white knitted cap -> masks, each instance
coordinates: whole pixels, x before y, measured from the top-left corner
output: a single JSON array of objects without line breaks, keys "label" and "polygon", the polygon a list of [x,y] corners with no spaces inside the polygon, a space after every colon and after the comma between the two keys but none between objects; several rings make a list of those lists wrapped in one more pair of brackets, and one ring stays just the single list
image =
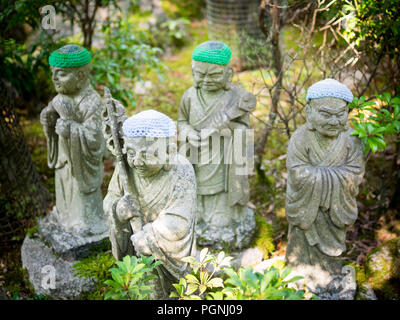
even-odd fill
[{"label": "white knitted cap", "polygon": [[139,137],[151,137],[164,138],[171,137],[176,135],[176,126],[173,120],[164,114],[154,110],[147,110],[138,113],[132,116],[125,120],[122,126],[122,130],[124,135],[130,138]]},{"label": "white knitted cap", "polygon": [[308,101],[311,99],[330,97],[342,99],[350,103],[351,103],[353,99],[353,95],[349,88],[343,84],[333,79],[327,78],[327,79],[317,82],[310,86],[307,92],[306,101]]}]

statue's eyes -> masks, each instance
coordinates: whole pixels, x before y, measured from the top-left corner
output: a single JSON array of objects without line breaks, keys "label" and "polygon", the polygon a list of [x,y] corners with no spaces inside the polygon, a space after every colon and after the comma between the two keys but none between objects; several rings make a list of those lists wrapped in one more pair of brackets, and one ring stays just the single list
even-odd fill
[{"label": "statue's eyes", "polygon": [[148,150],[144,155],[146,159],[150,159],[152,157],[158,157],[158,150]]},{"label": "statue's eyes", "polygon": [[320,112],[320,113],[322,116],[328,118],[326,117],[330,117],[330,114],[325,112]]},{"label": "statue's eyes", "polygon": [[211,77],[215,77],[213,78],[218,77],[223,73],[219,72],[218,73],[214,73],[209,75]]}]

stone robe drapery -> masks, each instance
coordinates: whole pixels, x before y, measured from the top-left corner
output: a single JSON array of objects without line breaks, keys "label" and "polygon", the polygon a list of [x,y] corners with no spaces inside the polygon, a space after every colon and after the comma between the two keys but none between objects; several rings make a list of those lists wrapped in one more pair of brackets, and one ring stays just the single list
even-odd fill
[{"label": "stone robe drapery", "polygon": [[107,231],[104,213],[102,207],[101,185],[103,177],[103,157],[105,149],[105,144],[101,127],[101,116],[102,102],[100,96],[89,84],[77,97],[72,98],[59,93],[50,103],[48,107],[57,117],[70,121],[70,128],[68,137],[59,136],[53,128],[44,127],[47,140],[48,154],[48,166],[55,169],[56,209],[55,215],[58,223],[68,230],[79,230],[80,232],[101,233]]},{"label": "stone robe drapery", "polygon": [[328,257],[339,257],[346,249],[345,242],[346,228],[354,223],[358,215],[356,197],[364,172],[363,150],[359,139],[350,135],[352,128],[340,133],[336,140],[327,148],[322,147],[318,141],[315,132],[305,125],[296,130],[290,140],[287,155],[287,161],[288,177],[286,199],[286,215],[289,222],[289,241],[286,257],[290,264],[312,264],[318,260],[323,269],[329,269],[329,266],[319,261],[324,255]]},{"label": "stone robe drapery", "polygon": [[[142,232],[147,244],[155,258],[163,262],[159,269],[161,283],[166,287],[171,286],[166,282],[176,281],[186,272],[187,264],[182,262],[181,258],[195,254],[196,245],[195,240],[196,202],[196,183],[193,168],[189,162],[183,157],[178,154],[176,160],[167,169],[163,169],[153,177],[148,180],[135,173],[131,167],[128,172],[137,189],[138,199],[140,206],[139,210],[143,225]],[[132,232],[129,222],[120,224],[116,219],[116,207],[118,202],[124,194],[119,167],[117,166],[110,182],[107,195],[104,200],[104,209],[109,219],[110,237],[113,247],[114,256],[122,256],[134,250],[130,239]],[[117,243],[120,239],[126,244]],[[126,252],[117,252],[122,249]]]}]

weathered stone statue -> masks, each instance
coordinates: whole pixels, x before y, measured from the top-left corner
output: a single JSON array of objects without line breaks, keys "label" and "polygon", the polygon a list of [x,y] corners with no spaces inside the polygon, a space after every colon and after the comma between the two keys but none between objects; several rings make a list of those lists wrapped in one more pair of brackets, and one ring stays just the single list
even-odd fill
[{"label": "weathered stone statue", "polygon": [[305,277],[305,282],[311,291],[325,299],[353,299],[355,290],[354,269],[348,266],[342,269],[341,254],[346,251],[346,229],[355,222],[358,213],[356,199],[358,188],[364,173],[364,160],[361,142],[357,137],[349,135],[352,130],[348,125],[348,104],[353,98],[351,91],[344,85],[333,79],[326,79],[312,85],[307,91],[306,124],[297,129],[290,139],[287,155],[287,164],[288,176],[286,202],[286,215],[289,222],[289,230],[286,260],[293,269]]},{"label": "weathered stone statue", "polygon": [[52,79],[58,94],[41,113],[41,120],[47,140],[48,152],[48,166],[55,169],[56,206],[52,213],[52,218],[67,231],[72,231],[82,234],[99,234],[107,230],[102,204],[101,186],[103,175],[103,157],[105,149],[105,142],[102,134],[101,117],[102,103],[101,98],[89,83],[89,77],[91,54],[85,49],[76,45],[67,45],[54,52],[49,59],[53,74]]},{"label": "weathered stone statue", "polygon": [[94,289],[93,279],[76,277],[73,267],[76,261],[88,256],[91,252],[108,241],[108,229],[102,205],[101,187],[103,175],[103,157],[105,149],[101,118],[102,100],[89,83],[89,77],[91,55],[85,48],[75,45],[67,45],[52,53],[48,59],[53,74],[52,79],[58,94],[41,113],[40,117],[47,141],[48,153],[48,165],[55,170],[55,182],[56,204],[51,213],[38,221],[38,234],[26,237],[21,250],[23,266],[28,270],[29,278],[37,293],[45,294],[57,299],[71,299],[78,298],[82,292]]},{"label": "weathered stone statue", "polygon": [[248,137],[250,121],[249,114],[255,108],[256,102],[255,96],[232,84],[233,70],[228,64],[231,56],[231,50],[225,43],[213,41],[208,41],[195,48],[192,55],[193,60],[192,66],[194,85],[185,92],[180,102],[178,118],[178,126],[180,145],[180,151],[190,149],[188,156],[194,167],[197,181],[197,197],[198,219],[196,231],[198,235],[198,243],[202,245],[212,245],[220,249],[225,248],[238,249],[246,246],[250,243],[255,225],[254,215],[252,211],[247,205],[249,198],[249,186],[248,177],[251,158],[249,151],[250,143]]},{"label": "weathered stone statue", "polygon": [[[186,272],[187,264],[182,262],[181,258],[195,254],[196,246],[195,236],[196,192],[196,184],[194,171],[192,165],[183,157],[176,152],[176,127],[174,122],[164,114],[153,110],[143,111],[125,120],[122,117],[123,113],[123,107],[117,100],[109,98],[107,115],[104,119],[105,134],[110,151],[117,157],[117,164],[108,188],[108,192],[104,200],[104,209],[108,217],[113,256],[120,261],[126,255],[151,255],[164,263],[157,268],[158,281],[156,289],[151,297],[155,299],[168,297],[172,288],[172,283],[177,283]],[[115,138],[122,133],[123,139],[123,148]],[[113,129],[121,124],[121,117],[124,124],[114,131],[114,137],[110,136]],[[121,146],[123,153],[117,151]],[[113,119],[113,113],[118,115]],[[114,104],[110,110],[110,104]]]}]

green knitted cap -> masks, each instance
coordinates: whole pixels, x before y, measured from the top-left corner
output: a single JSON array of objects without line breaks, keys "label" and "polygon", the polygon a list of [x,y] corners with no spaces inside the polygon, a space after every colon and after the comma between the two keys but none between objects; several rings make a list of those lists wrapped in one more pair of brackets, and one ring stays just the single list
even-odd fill
[{"label": "green knitted cap", "polygon": [[221,65],[226,65],[229,63],[232,53],[230,48],[225,43],[217,41],[207,41],[197,46],[194,50],[192,54],[192,60],[199,61],[206,62]]},{"label": "green knitted cap", "polygon": [[86,65],[91,62],[91,55],[89,51],[85,48],[78,45],[73,44],[69,44],[60,48],[52,53],[49,57],[49,64],[54,67],[69,68],[78,67]]}]

